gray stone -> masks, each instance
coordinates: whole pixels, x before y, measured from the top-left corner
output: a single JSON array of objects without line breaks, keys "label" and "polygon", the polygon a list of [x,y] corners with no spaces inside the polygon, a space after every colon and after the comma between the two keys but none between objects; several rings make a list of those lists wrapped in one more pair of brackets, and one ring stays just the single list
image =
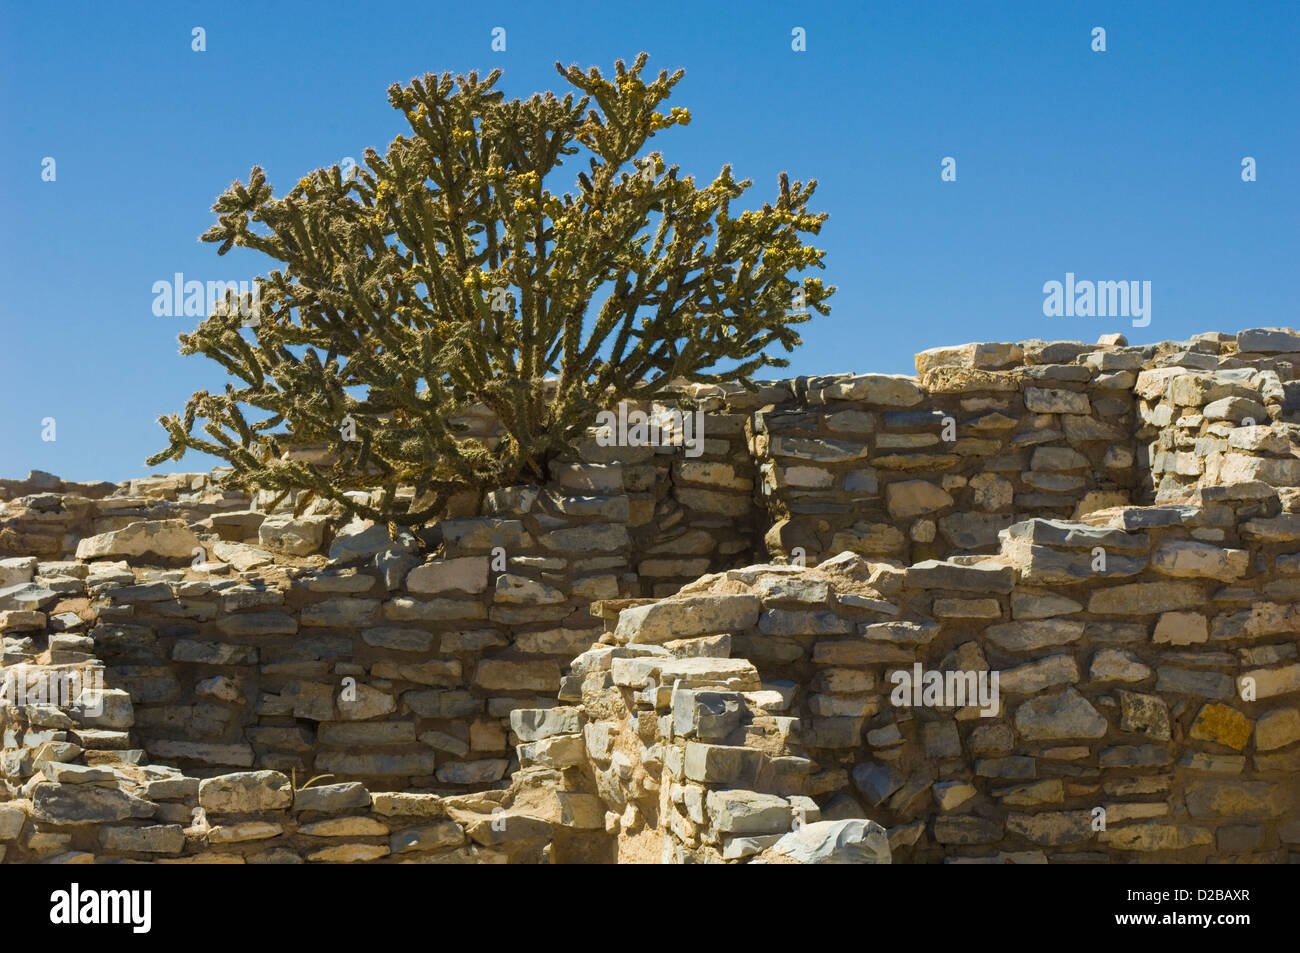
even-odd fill
[{"label": "gray stone", "polygon": [[419,629],[388,627],[369,628],[362,632],[362,637],[366,644],[382,648],[406,652],[427,652],[432,648],[434,637],[432,633]]},{"label": "gray stone", "polygon": [[1008,538],[1028,541],[1037,545],[1091,550],[1099,545],[1111,553],[1126,553],[1133,554],[1146,552],[1149,544],[1145,536],[1133,535],[1119,529],[1100,527],[1078,522],[1043,518],[1035,518],[1012,525],[1007,531]]},{"label": "gray stone", "polygon": [[1300,335],[1289,329],[1256,328],[1240,331],[1237,335],[1237,342],[1239,350],[1244,353],[1293,353],[1300,352]]},{"label": "gray stone", "polygon": [[821,635],[850,634],[857,628],[852,621],[844,619],[829,611],[812,611],[781,609],[767,609],[760,614],[758,622],[758,631],[765,635],[787,636],[792,635]]},{"label": "gray stone", "polygon": [[904,778],[888,764],[877,762],[866,762],[858,765],[852,770],[852,778],[855,785],[872,804],[877,806],[904,785]]},{"label": "gray stone", "polygon": [[311,555],[320,548],[329,519],[324,516],[303,516],[277,515],[267,516],[258,527],[258,543],[266,549],[297,556]]},{"label": "gray stone", "polygon": [[200,546],[199,539],[180,518],[163,520],[132,522],[122,529],[84,538],[77,544],[76,559],[81,560],[109,557],[138,557],[149,555],[175,559],[191,559],[194,550]]},{"label": "gray stone", "polygon": [[1055,413],[1090,414],[1091,407],[1087,394],[1068,390],[1030,387],[1025,389],[1024,398],[1027,409],[1036,413]]},{"label": "gray stone", "polygon": [[1231,676],[1216,672],[1179,669],[1167,665],[1158,667],[1157,674],[1156,691],[1165,694],[1184,694],[1221,699],[1228,699],[1234,696],[1234,684]]},{"label": "gray stone", "polygon": [[438,767],[436,773],[439,780],[445,783],[458,784],[484,784],[501,780],[509,763],[504,759],[486,759],[472,762],[451,762]]},{"label": "gray stone", "polygon": [[393,854],[417,851],[430,851],[459,846],[466,840],[462,827],[454,821],[447,819],[433,824],[404,830],[393,833],[390,838],[390,849]]},{"label": "gray stone", "polygon": [[40,612],[54,605],[60,598],[59,593],[35,583],[24,583],[0,589],[0,611],[13,611]]},{"label": "gray stone", "polygon": [[99,832],[99,840],[105,849],[111,851],[166,854],[180,854],[186,844],[183,828],[178,824],[139,827],[104,827]]},{"label": "gray stone", "polygon": [[146,739],[144,743],[146,749],[152,757],[169,761],[174,760],[190,760],[212,765],[221,765],[243,767],[252,766],[254,759],[254,751],[249,745],[240,743],[225,744],[159,739]]},{"label": "gray stone", "polygon": [[35,786],[32,796],[32,815],[35,820],[53,824],[111,823],[132,817],[145,818],[152,817],[158,805],[130,795],[120,790],[89,785],[46,783]]},{"label": "gray stone", "polygon": [[1083,611],[1083,606],[1078,602],[1058,594],[1045,592],[1040,593],[1017,590],[1011,594],[1011,606],[1013,618],[1019,621],[1038,620],[1077,613]]},{"label": "gray stone", "polygon": [[1216,579],[1226,581],[1239,578],[1245,574],[1249,565],[1249,553],[1245,550],[1233,549],[1187,540],[1171,540],[1162,543],[1152,556],[1151,564],[1154,569],[1163,574],[1176,577],[1196,577]]},{"label": "gray stone", "polygon": [[999,680],[1000,691],[1012,694],[1032,694],[1057,685],[1078,683],[1080,675],[1077,664],[1071,655],[1054,655],[1027,663],[1011,669],[1002,671]]},{"label": "gray stone", "polygon": [[1014,518],[1010,513],[969,513],[955,512],[942,517],[937,522],[938,530],[954,548],[968,550],[978,550],[996,546],[1001,532],[1011,525]]},{"label": "gray stone", "polygon": [[831,464],[863,459],[869,455],[869,449],[865,444],[825,438],[806,438],[783,436],[771,437],[769,451],[772,456],[810,461],[822,464]]},{"label": "gray stone", "polygon": [[487,609],[481,602],[464,599],[448,599],[440,598],[421,600],[404,597],[396,597],[384,602],[383,615],[386,620],[402,622],[414,621],[421,622],[480,620],[487,618]]},{"label": "gray stone", "polygon": [[339,751],[322,751],[316,756],[315,770],[334,774],[366,777],[405,776],[422,776],[431,774],[435,771],[436,756],[432,750],[389,754],[356,753]]},{"label": "gray stone", "polygon": [[711,827],[718,832],[745,834],[761,834],[789,831],[793,815],[789,803],[782,797],[745,790],[714,790],[707,793],[706,802]]},{"label": "gray stone", "polygon": [[1009,593],[1012,589],[1015,577],[1014,567],[989,562],[972,565],[964,565],[949,561],[926,560],[915,564],[906,570],[905,580],[909,587],[925,589],[947,589],[963,591]]},{"label": "gray stone", "polygon": [[1166,745],[1144,744],[1142,745],[1118,745],[1102,749],[1099,756],[1099,765],[1103,768],[1126,767],[1163,767],[1172,763],[1172,756]]},{"label": "gray stone", "polygon": [[1065,619],[1050,618],[997,624],[989,626],[984,633],[986,639],[1005,651],[1022,652],[1063,645],[1079,640],[1084,632],[1084,623]]},{"label": "gray stone", "polygon": [[1171,730],[1168,709],[1163,699],[1155,695],[1134,693],[1120,690],[1118,694],[1121,710],[1121,731],[1144,734],[1159,740],[1170,740]]},{"label": "gray stone", "polygon": [[1102,649],[1095,654],[1091,664],[1089,676],[1091,680],[1100,682],[1111,681],[1136,682],[1143,681],[1151,676],[1152,672],[1134,653],[1113,649]]},{"label": "gray stone", "polygon": [[415,549],[415,539],[408,530],[399,530],[397,540],[392,538],[385,524],[364,520],[354,519],[338,529],[329,547],[328,558],[332,564],[344,564],[354,561],[378,556],[388,551],[409,552]]},{"label": "gray stone", "polygon": [[935,818],[933,822],[933,833],[935,841],[941,844],[969,845],[994,843],[1002,839],[1004,826],[1001,819],[987,818],[971,815],[946,815]]},{"label": "gray stone", "polygon": [[556,735],[577,733],[582,730],[582,720],[583,709],[576,707],[557,707],[541,709],[515,709],[510,714],[510,727],[522,742],[533,742]]},{"label": "gray stone", "polygon": [[[881,825],[866,819],[851,818],[839,820],[820,821],[804,825],[785,835],[762,856],[775,855],[798,863],[837,864],[880,864],[892,862],[887,832]],[[761,855],[755,863],[764,861]]]},{"label": "gray stone", "polygon": [[1262,404],[1254,400],[1237,396],[1231,396],[1216,400],[1206,405],[1202,412],[1206,420],[1228,420],[1239,424],[1247,420],[1256,424],[1270,419],[1267,408]]},{"label": "gray stone", "polygon": [[686,746],[685,756],[683,764],[685,776],[692,781],[740,786],[752,785],[757,781],[764,759],[762,752],[752,748],[718,745],[689,741]]},{"label": "gray stone", "polygon": [[254,647],[221,642],[211,642],[186,639],[178,639],[173,646],[171,657],[173,661],[194,664],[219,665],[257,664],[259,651]]},{"label": "gray stone", "polygon": [[1107,720],[1075,689],[1069,688],[1063,692],[1049,697],[1031,699],[1020,706],[1015,713],[1014,720],[1017,731],[1026,741],[1048,741],[1087,738],[1099,738],[1105,735],[1108,728]]},{"label": "gray stone", "polygon": [[298,622],[291,614],[281,611],[265,611],[261,612],[242,612],[221,616],[217,622],[217,629],[224,635],[236,637],[295,634],[298,630]]},{"label": "gray stone", "polygon": [[489,570],[489,558],[485,556],[472,556],[430,561],[414,568],[406,575],[405,586],[409,591],[422,594],[430,594],[451,591],[461,591],[471,594],[481,593],[487,590]]}]

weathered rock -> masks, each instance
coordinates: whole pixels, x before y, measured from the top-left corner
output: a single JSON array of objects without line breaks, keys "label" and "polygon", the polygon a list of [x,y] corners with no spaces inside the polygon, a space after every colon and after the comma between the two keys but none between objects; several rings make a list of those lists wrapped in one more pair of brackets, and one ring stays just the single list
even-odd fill
[{"label": "weathered rock", "polygon": [[1015,728],[1026,740],[1037,741],[1062,740],[1080,738],[1099,738],[1105,735],[1108,727],[1106,719],[1075,689],[1069,688],[1063,692],[1049,697],[1031,699],[1019,706],[1014,715]]},{"label": "weathered rock", "polygon": [[182,519],[136,521],[119,530],[84,538],[77,544],[76,559],[93,559],[109,557],[142,557],[148,555],[171,559],[190,559],[195,549],[200,545],[198,537],[191,531]]},{"label": "weathered rock", "polygon": [[1006,623],[990,626],[985,631],[985,637],[1003,650],[1011,652],[1031,651],[1043,648],[1065,645],[1078,640],[1082,637],[1085,627],[1083,622],[1052,618],[1048,619]]},{"label": "weathered rock", "polygon": [[736,833],[772,833],[789,831],[793,817],[790,805],[784,798],[745,790],[714,790],[707,793],[707,810],[711,826],[719,832]]},{"label": "weathered rock", "polygon": [[1100,615],[1150,615],[1197,607],[1204,603],[1204,595],[1201,588],[1195,584],[1174,582],[1168,583],[1156,582],[1126,584],[1096,591],[1089,600],[1088,612]]},{"label": "weathered rock", "polygon": [[1197,577],[1224,580],[1237,579],[1245,574],[1249,563],[1249,554],[1246,550],[1233,549],[1185,540],[1168,540],[1159,546],[1150,559],[1152,567],[1163,574],[1176,577]]},{"label": "weathered rock", "polygon": [[409,591],[422,594],[432,594],[453,591],[459,591],[472,594],[486,591],[488,582],[489,558],[485,556],[473,556],[430,561],[414,568],[406,575],[405,586]]},{"label": "weathered rock", "polygon": [[1259,718],[1255,726],[1255,741],[1257,749],[1263,751],[1285,747],[1300,739],[1300,711],[1294,708],[1285,708],[1271,711]]},{"label": "weathered rock", "polygon": [[1295,802],[1294,786],[1263,781],[1215,781],[1193,782],[1188,786],[1185,798],[1188,812],[1193,818],[1228,817],[1260,819],[1279,816]]},{"label": "weathered rock", "polygon": [[897,407],[911,407],[922,401],[925,395],[912,379],[901,375],[862,374],[834,384],[825,389],[826,396],[842,400],[860,401],[870,405]]},{"label": "weathered rock", "polygon": [[305,556],[317,552],[322,544],[325,530],[329,522],[326,516],[303,516],[269,515],[260,525],[258,531],[258,543],[267,550],[298,556]]},{"label": "weathered rock", "polygon": [[36,820],[52,824],[110,823],[130,818],[147,818],[154,815],[156,804],[132,796],[118,789],[79,784],[64,784],[48,783],[36,786],[32,796],[32,815]]},{"label": "weathered rock", "polygon": [[223,775],[205,780],[200,783],[198,795],[199,803],[205,810],[214,813],[247,813],[288,808],[294,799],[289,777],[275,771],[256,771]]},{"label": "weathered rock", "polygon": [[1251,720],[1233,708],[1221,704],[1211,703],[1202,706],[1189,732],[1189,737],[1195,740],[1207,741],[1227,746],[1239,751],[1244,749],[1253,729]]},{"label": "weathered rock", "polygon": [[155,825],[142,827],[104,827],[99,832],[100,843],[109,851],[163,854],[178,854],[183,850],[185,843],[184,831],[180,825]]},{"label": "weathered rock", "polygon": [[873,820],[851,819],[820,821],[804,825],[785,835],[752,863],[777,862],[841,864],[861,864],[892,863],[887,831]]},{"label": "weathered rock", "polygon": [[1164,612],[1158,620],[1151,640],[1157,644],[1186,645],[1206,642],[1209,637],[1209,630],[1206,618],[1198,612]]},{"label": "weathered rock", "polygon": [[758,623],[760,600],[754,595],[717,595],[713,596],[694,596],[663,601],[621,611],[614,635],[619,641],[637,644],[658,644],[675,639],[718,633],[734,632],[751,628]]},{"label": "weathered rock", "polygon": [[922,480],[913,480],[889,483],[886,487],[886,497],[888,510],[895,519],[905,519],[943,509],[953,504],[953,498],[945,491],[932,483]]},{"label": "weathered rock", "polygon": [[335,812],[349,809],[369,807],[370,803],[370,796],[363,785],[356,782],[304,787],[294,792],[293,809],[297,811]]}]

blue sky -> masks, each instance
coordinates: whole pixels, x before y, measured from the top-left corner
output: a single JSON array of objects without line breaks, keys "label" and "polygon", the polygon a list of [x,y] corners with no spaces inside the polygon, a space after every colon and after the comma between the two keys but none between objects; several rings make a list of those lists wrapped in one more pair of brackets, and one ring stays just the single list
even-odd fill
[{"label": "blue sky", "polygon": [[[502,87],[512,97],[561,86],[553,62],[602,66],[649,51],[651,68],[687,69],[670,103],[691,109],[692,124],[655,138],[669,162],[709,180],[726,161],[754,181],[753,206],[774,194],[777,172],[821,181],[815,206],[832,214],[817,244],[827,250],[825,281],[839,286],[831,316],[807,323],[788,373],[911,372],[915,350],[971,340],[1083,339],[1118,330],[1137,343],[1264,325],[1295,326],[1300,214],[1296,161],[1300,153],[1300,3],[894,2],[867,5],[709,2],[440,4],[425,2],[19,3],[7,0],[0,42],[0,281],[0,478],[42,468],[70,479],[124,479],[145,474],[144,458],[166,444],[155,417],[180,410],[193,390],[221,388],[225,375],[204,357],[179,357],[175,337],[196,319],[154,317],[152,285],[178,271],[199,280],[248,278],[268,263],[240,250],[221,258],[196,239],[212,222],[211,202],[232,181],[261,163],[279,194],[307,172],[385,145],[407,125],[386,102],[387,86],[427,72],[505,69]],[[1082,279],[1151,281],[1151,324],[1139,330],[1126,319],[1044,316],[1042,285],[1068,272]],[[162,469],[206,470],[214,461],[191,455]],[[1256,158],[1258,181],[1241,181],[1242,157]],[[944,156],[957,159],[957,181],[939,180]],[[489,49],[496,25],[507,28],[507,52]],[[1095,26],[1107,29],[1107,52],[1090,49]],[[191,51],[191,29],[206,29],[206,52]],[[791,51],[791,29],[806,30],[807,51]],[[56,160],[56,181],[41,181],[43,158]],[[55,418],[55,441],[41,440],[43,418]]]}]

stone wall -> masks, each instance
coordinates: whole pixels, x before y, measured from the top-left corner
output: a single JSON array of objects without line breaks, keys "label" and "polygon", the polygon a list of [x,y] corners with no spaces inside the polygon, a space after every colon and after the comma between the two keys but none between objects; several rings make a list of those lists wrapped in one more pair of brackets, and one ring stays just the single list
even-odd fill
[{"label": "stone wall", "polygon": [[381,526],[344,520],[330,507],[312,506],[298,518],[219,488],[216,475],[182,474],[86,488],[43,475],[7,483],[12,498],[0,523],[0,543],[40,554],[11,557],[0,563],[0,610],[36,611],[46,624],[8,619],[6,662],[24,661],[48,646],[94,652],[104,661],[108,685],[129,691],[133,704],[132,740],[156,758],[199,771],[255,767],[362,780],[384,789],[460,791],[501,781],[511,764],[507,717],[513,708],[545,702],[558,688],[562,667],[598,635],[600,622],[587,611],[594,600],[673,591],[702,573],[749,560],[757,539],[750,467],[743,462],[743,417],[716,412],[701,454],[687,457],[683,447],[606,448],[588,439],[571,461],[557,462],[549,485],[513,487],[472,502],[471,515],[452,514],[417,536],[392,540]]},{"label": "stone wall", "polygon": [[1073,519],[1105,506],[1179,498],[1198,486],[1259,479],[1280,487],[1300,487],[1300,336],[1252,330],[1236,336],[1207,334],[1188,342],[1132,347],[1105,337],[1101,346],[1073,342],[966,345],[918,353],[916,378],[869,374],[797,381],[798,396],[774,401],[751,418],[751,443],[771,524],[765,542],[770,555],[787,558],[799,548],[811,562],[846,550],[910,562],[956,554],[994,552],[1001,529],[1029,516]]},{"label": "stone wall", "polygon": [[[0,483],[0,614],[5,672],[101,672],[108,691],[102,714],[68,699],[5,707],[0,836],[11,860],[154,856],[180,859],[761,862],[1228,860],[1295,859],[1300,609],[1299,335],[1260,329],[1132,349],[1121,341],[966,345],[920,353],[917,378],[863,374],[689,390],[706,417],[700,456],[677,446],[606,446],[594,435],[553,467],[550,481],[456,501],[430,529],[400,538],[316,504],[299,516],[221,489],[219,472],[75,485],[45,474]],[[893,705],[891,672],[919,663],[926,670],[1000,673],[997,713]],[[199,787],[220,780],[261,792],[238,811]],[[339,792],[337,824],[307,811],[323,779]],[[422,826],[444,831],[412,847],[401,839]],[[205,825],[260,833],[211,836]]]},{"label": "stone wall", "polygon": [[[703,580],[675,599],[621,612],[613,635],[632,646],[723,631],[731,653],[751,663],[762,683],[711,683],[715,690],[684,700],[666,663],[657,696],[633,693],[628,707],[672,716],[639,735],[648,744],[632,762],[673,789],[668,801],[637,791],[642,813],[662,812],[652,826],[676,848],[723,860],[740,852],[695,805],[709,802],[708,784],[745,789],[767,775],[762,794],[812,796],[824,821],[869,818],[887,828],[894,861],[1120,862],[1145,857],[1193,862],[1300,861],[1300,603],[1300,513],[1283,512],[1275,491],[1259,483],[1199,490],[1196,503],[1096,511],[1084,522],[1033,519],[1008,528],[998,555],[923,562],[904,568],[845,554],[815,569],[756,565]],[[924,687],[928,673],[998,673],[997,695],[989,706],[903,692],[900,670]],[[745,689],[762,691],[744,698],[776,714],[804,762],[766,755],[762,744],[735,728]],[[750,849],[773,844],[791,828],[790,812],[772,809],[745,829]],[[647,683],[644,661],[615,661],[605,685],[635,690]],[[652,751],[652,743],[685,745],[686,764]],[[693,744],[695,763],[711,765],[704,774],[690,771]]]}]

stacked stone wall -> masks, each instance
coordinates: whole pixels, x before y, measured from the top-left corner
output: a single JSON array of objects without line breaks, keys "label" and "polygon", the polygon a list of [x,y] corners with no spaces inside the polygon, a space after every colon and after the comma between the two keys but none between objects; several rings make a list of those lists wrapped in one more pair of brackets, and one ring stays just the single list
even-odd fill
[{"label": "stacked stone wall", "polygon": [[[548,482],[454,500],[441,521],[399,538],[316,503],[300,514],[222,489],[219,472],[75,485],[44,474],[0,482],[0,613],[6,678],[51,682],[50,672],[97,672],[108,692],[102,713],[70,699],[5,704],[3,838],[10,859],[146,856],[155,836],[177,860],[228,854],[239,859],[661,860],[670,862],[955,861],[1287,860],[1295,858],[1300,613],[1300,334],[1266,329],[1135,348],[1118,341],[963,345],[918,354],[918,376],[855,375],[688,389],[705,422],[698,446],[613,446],[597,432],[552,466]],[[892,674],[919,664],[924,671],[999,672],[998,712],[894,704]],[[393,846],[406,824],[379,810],[401,793],[461,830],[433,848]],[[340,787],[348,823],[305,830],[295,798],[325,782]],[[275,791],[248,811],[205,808],[198,785],[234,775],[261,791]],[[191,819],[195,809],[233,824],[271,824],[275,834],[215,842]],[[324,829],[357,849],[317,854]]]}]

